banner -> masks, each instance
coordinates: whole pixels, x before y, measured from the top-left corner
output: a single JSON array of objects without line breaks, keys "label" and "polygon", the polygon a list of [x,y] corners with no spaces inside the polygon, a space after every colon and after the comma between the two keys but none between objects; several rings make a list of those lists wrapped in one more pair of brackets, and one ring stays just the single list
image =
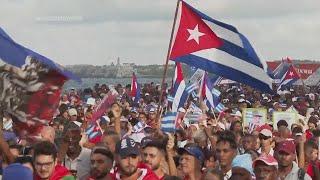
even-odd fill
[{"label": "banner", "polygon": [[243,111],[243,127],[249,127],[249,131],[250,129],[252,131],[255,127],[260,126],[266,123],[267,123],[267,109],[261,108],[245,108]]},{"label": "banner", "polygon": [[295,123],[296,123],[297,114],[294,112],[279,112],[275,111],[272,116],[273,120],[273,126],[276,131],[277,129],[277,123],[281,120],[285,120],[288,124],[288,128],[290,129],[292,124]]}]

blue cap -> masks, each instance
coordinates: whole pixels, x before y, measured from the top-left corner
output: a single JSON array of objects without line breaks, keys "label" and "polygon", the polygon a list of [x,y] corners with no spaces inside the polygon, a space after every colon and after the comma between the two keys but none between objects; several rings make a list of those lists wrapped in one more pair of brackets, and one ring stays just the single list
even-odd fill
[{"label": "blue cap", "polygon": [[138,145],[133,139],[129,138],[125,138],[118,142],[117,141],[116,148],[116,154],[119,154],[121,158],[123,158],[127,157],[131,155],[139,155],[140,153],[140,151]]},{"label": "blue cap", "polygon": [[253,169],[252,166],[253,163],[252,158],[250,154],[241,154],[243,155],[238,155],[233,159],[232,163],[232,167],[240,167],[246,169],[250,174],[254,175]]},{"label": "blue cap", "polygon": [[201,147],[195,146],[186,146],[188,147],[180,148],[179,149],[179,154],[182,154],[186,152],[187,153],[193,156],[201,162],[204,162],[205,158],[203,153],[201,149],[199,148]]},{"label": "blue cap", "polygon": [[33,175],[32,171],[28,168],[24,166],[19,163],[13,163],[8,166],[3,170],[3,174],[2,179],[9,180],[15,180],[20,179],[29,180],[33,180]]}]

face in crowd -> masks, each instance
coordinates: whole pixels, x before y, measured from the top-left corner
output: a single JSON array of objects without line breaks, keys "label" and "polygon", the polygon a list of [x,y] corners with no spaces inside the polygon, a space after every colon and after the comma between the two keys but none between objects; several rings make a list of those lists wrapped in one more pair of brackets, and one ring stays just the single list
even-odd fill
[{"label": "face in crowd", "polygon": [[93,150],[90,158],[91,162],[91,172],[90,170],[91,177],[98,179],[104,178],[104,177],[108,175],[110,171],[113,166],[113,156],[111,152],[106,148],[102,147],[98,147],[94,149]]},{"label": "face in crowd", "polygon": [[153,147],[149,146],[151,147],[146,147],[143,149],[142,158],[143,162],[147,164],[151,170],[152,169],[154,171],[158,170],[160,167],[162,159],[163,161],[164,156],[164,152],[155,147]]},{"label": "face in crowd", "polygon": [[236,155],[236,149],[233,148],[229,142],[225,141],[220,141],[219,143],[218,141],[216,152],[217,150],[217,157],[219,161],[219,163],[222,168],[231,166],[231,164],[233,159]]},{"label": "face in crowd", "polygon": [[125,157],[120,157],[119,155],[117,161],[118,163],[120,168],[121,174],[128,176],[130,176],[137,172],[138,166],[139,161],[140,163],[140,156],[138,155],[133,154]]}]

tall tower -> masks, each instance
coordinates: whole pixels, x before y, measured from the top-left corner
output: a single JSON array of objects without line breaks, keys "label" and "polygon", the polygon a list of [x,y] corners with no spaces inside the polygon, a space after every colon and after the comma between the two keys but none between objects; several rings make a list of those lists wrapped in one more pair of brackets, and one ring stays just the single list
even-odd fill
[{"label": "tall tower", "polygon": [[120,58],[118,56],[117,61],[117,66],[120,66]]}]

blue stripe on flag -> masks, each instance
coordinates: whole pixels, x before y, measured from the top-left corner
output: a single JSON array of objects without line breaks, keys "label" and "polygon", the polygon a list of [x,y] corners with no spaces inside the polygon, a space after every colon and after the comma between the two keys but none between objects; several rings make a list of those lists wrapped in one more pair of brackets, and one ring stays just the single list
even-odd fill
[{"label": "blue stripe on flag", "polygon": [[[246,84],[261,90],[261,91],[268,92],[272,92],[269,86],[266,82],[259,80],[249,74],[246,74],[250,72],[243,72],[233,68],[218,63],[195,55],[190,54],[188,55],[182,56],[175,59],[177,61],[182,62],[188,64],[197,64],[198,67],[205,70],[205,71],[212,72],[216,74],[220,75],[228,79],[229,79]],[[240,60],[239,63],[241,63]]]},{"label": "blue stripe on flag", "polygon": [[175,122],[177,114],[176,112],[171,112],[167,113],[162,119],[161,122],[161,130],[165,132],[174,132],[175,130]]}]

